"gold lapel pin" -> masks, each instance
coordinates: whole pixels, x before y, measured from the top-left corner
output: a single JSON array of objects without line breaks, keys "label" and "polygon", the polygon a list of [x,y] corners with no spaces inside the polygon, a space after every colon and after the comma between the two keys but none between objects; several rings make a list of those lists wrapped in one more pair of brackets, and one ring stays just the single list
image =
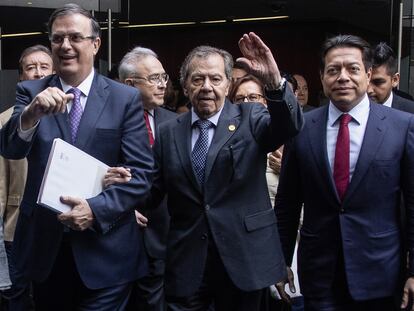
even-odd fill
[{"label": "gold lapel pin", "polygon": [[229,131],[231,131],[231,132],[235,131],[236,127],[236,126],[232,124],[228,126]]}]

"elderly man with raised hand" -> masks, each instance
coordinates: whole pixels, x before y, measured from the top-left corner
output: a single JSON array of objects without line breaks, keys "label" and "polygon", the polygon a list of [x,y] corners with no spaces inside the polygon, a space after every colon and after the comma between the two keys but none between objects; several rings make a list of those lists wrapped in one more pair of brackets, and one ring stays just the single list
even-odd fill
[{"label": "elderly man with raised hand", "polygon": [[274,150],[299,132],[303,124],[301,111],[292,92],[281,77],[277,64],[270,50],[256,34],[249,33],[240,38],[239,45],[244,57],[241,59],[253,74],[265,81],[268,110],[262,105],[253,105],[249,103],[234,105],[227,99],[231,78],[233,60],[227,51],[208,46],[200,46],[192,50],[186,58],[180,70],[181,83],[192,104],[191,111],[161,125],[155,140],[154,151],[157,167],[149,207],[156,207],[164,195],[168,193],[168,208],[171,218],[167,246],[165,289],[168,310],[206,310],[212,301],[216,311],[241,310],[258,311],[262,289],[283,279],[285,275],[284,261],[281,251],[275,217],[267,192],[265,173],[267,152]]},{"label": "elderly man with raised hand", "polygon": [[[17,85],[16,107],[10,121],[1,129],[0,152],[5,157],[16,159],[28,156],[28,176],[15,236],[13,253],[18,271],[33,282],[36,310],[123,310],[130,292],[131,283],[147,272],[146,257],[142,245],[142,235],[135,220],[134,207],[143,204],[149,190],[153,168],[153,160],[147,134],[139,92],[135,89],[106,78],[96,73],[93,67],[95,57],[101,44],[99,25],[89,12],[74,4],[68,4],[53,11],[49,21],[49,33],[56,74],[40,80],[23,82]],[[62,202],[73,207],[70,212],[57,215],[50,210],[36,204],[38,192],[54,138],[60,138],[111,166],[122,165],[130,169],[132,179],[127,183],[110,186],[95,197],[89,199],[69,197],[62,191]]]}]

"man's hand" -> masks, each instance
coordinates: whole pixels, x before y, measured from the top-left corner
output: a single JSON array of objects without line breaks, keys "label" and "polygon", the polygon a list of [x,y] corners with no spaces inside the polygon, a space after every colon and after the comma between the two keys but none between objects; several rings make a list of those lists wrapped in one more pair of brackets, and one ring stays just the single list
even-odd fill
[{"label": "man's hand", "polygon": [[285,288],[286,283],[288,283],[291,292],[294,293],[296,292],[296,289],[294,285],[294,278],[293,273],[290,267],[286,267],[287,271],[287,280],[282,281],[276,284],[276,290],[277,288],[279,294],[283,301],[284,301],[289,304],[291,304],[291,300],[290,296],[286,293]]},{"label": "man's hand", "polygon": [[46,115],[48,115],[60,113],[64,113],[66,110],[66,106],[67,102],[73,99],[73,94],[65,94],[63,91],[56,87],[48,87],[36,96],[29,105],[25,107],[21,117],[21,126],[23,130],[26,130],[33,127],[40,118]]},{"label": "man's hand", "polygon": [[61,196],[61,202],[68,205],[72,206],[72,211],[58,215],[58,220],[63,224],[67,226],[73,230],[79,231],[83,231],[89,228],[93,225],[94,217],[93,213],[87,201],[83,199],[75,198],[67,196]]},{"label": "man's hand", "polygon": [[[408,310],[414,311],[414,302],[413,304],[414,298],[414,277],[409,277],[406,282],[404,287],[402,301],[401,305],[401,309],[404,309],[408,307],[410,308]],[[407,305],[410,303],[408,302],[411,302],[411,306]]]},{"label": "man's hand", "polygon": [[138,223],[141,228],[146,228],[148,223],[148,219],[146,217],[136,210],[135,209],[135,214],[137,223]]},{"label": "man's hand", "polygon": [[282,148],[280,148],[276,150],[268,155],[268,157],[269,167],[273,170],[275,174],[279,175],[280,174],[282,155]]},{"label": "man's hand", "polygon": [[103,180],[103,184],[104,188],[105,188],[112,184],[119,183],[125,183],[131,180],[132,176],[129,168],[119,167],[110,167],[105,175]]},{"label": "man's hand", "polygon": [[281,79],[281,75],[276,62],[270,50],[260,38],[255,33],[251,32],[248,34],[244,34],[238,42],[240,50],[244,57],[238,58],[237,61],[242,62],[249,70],[252,74],[260,78],[264,84],[274,86],[275,88],[278,87]]}]

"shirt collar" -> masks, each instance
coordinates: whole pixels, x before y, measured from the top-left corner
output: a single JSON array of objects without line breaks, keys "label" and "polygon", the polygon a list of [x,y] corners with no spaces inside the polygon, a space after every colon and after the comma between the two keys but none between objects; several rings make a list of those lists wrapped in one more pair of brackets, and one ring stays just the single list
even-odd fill
[{"label": "shirt collar", "polygon": [[[207,119],[211,122],[217,127],[218,121],[225,103],[224,103],[218,112],[209,118]],[[192,106],[191,111],[191,123],[193,126],[195,122],[200,119],[196,113],[195,114],[194,109]]]},{"label": "shirt collar", "polygon": [[[351,116],[353,120],[357,122],[359,125],[363,122],[364,118],[369,112],[369,104],[370,106],[369,100],[367,94],[365,94],[361,101],[353,108],[347,113],[351,115]],[[328,125],[332,127],[343,113],[344,112],[340,111],[330,100],[329,106]]]},{"label": "shirt collar", "polygon": [[392,107],[393,96],[393,92],[391,92],[389,97],[388,98],[383,104],[383,105],[388,107]]},{"label": "shirt collar", "polygon": [[[86,78],[86,79],[82,81],[83,82],[76,87],[80,90],[81,90],[82,94],[87,97],[89,94],[93,80],[94,76],[94,69],[93,67],[90,73]],[[66,83],[59,77],[62,87],[62,89],[66,94],[69,89],[73,88],[73,86],[71,86]]]},{"label": "shirt collar", "polygon": [[148,115],[151,115],[149,116],[154,117],[154,109],[145,109],[146,112],[147,110]]}]

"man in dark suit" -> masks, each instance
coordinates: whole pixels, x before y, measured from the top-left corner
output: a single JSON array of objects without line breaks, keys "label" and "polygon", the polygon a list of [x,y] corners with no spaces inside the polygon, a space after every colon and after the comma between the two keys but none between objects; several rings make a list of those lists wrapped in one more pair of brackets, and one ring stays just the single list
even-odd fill
[{"label": "man in dark suit", "polygon": [[[404,300],[404,306],[414,292],[414,263],[412,257],[414,242],[414,156],[414,116],[370,102],[366,93],[371,74],[370,45],[358,36],[342,35],[327,39],[322,50],[321,79],[324,91],[330,101],[328,105],[305,114],[305,128],[285,149],[275,208],[282,245],[287,263],[291,264],[302,203],[304,207],[303,225],[301,229],[298,256],[298,268],[301,291],[305,298],[305,310],[393,310],[393,296],[400,288],[404,260],[403,243],[407,238],[410,255]],[[404,194],[407,217],[408,236],[402,238],[399,214],[399,205],[401,190]],[[282,296],[287,300],[283,282],[277,286]]]},{"label": "man in dark suit", "polygon": [[157,206],[164,194],[168,194],[168,208],[171,218],[167,244],[165,287],[168,310],[206,310],[213,300],[216,311],[241,310],[258,310],[262,289],[281,280],[286,273],[278,236],[275,216],[268,197],[265,175],[267,153],[276,149],[287,139],[297,134],[302,125],[302,113],[292,92],[281,77],[276,63],[269,48],[253,33],[243,35],[239,45],[244,56],[243,60],[253,73],[265,81],[268,110],[261,104],[250,103],[234,105],[226,99],[231,79],[233,61],[231,55],[225,51],[207,46],[197,47],[188,54],[180,70],[181,83],[192,104],[191,111],[161,125],[155,141],[154,152],[158,169],[155,175],[152,192],[153,206]]},{"label": "man in dark suit", "polygon": [[398,70],[397,60],[392,49],[385,43],[381,41],[373,50],[373,59],[371,79],[368,88],[368,95],[370,99],[380,104],[400,110],[412,113],[414,113],[414,101],[402,97],[396,94],[393,90],[399,85],[400,77]]},{"label": "man in dark suit", "polygon": [[[28,176],[15,236],[12,254],[19,273],[29,280],[33,280],[35,304],[37,310],[123,310],[128,297],[132,282],[147,272],[146,257],[142,247],[142,237],[134,215],[134,207],[143,204],[148,192],[153,168],[152,154],[148,141],[139,92],[135,89],[113,81],[95,73],[93,66],[94,58],[100,46],[100,28],[89,12],[72,3],[54,11],[49,20],[49,32],[56,74],[37,81],[29,81],[18,84],[15,110],[9,122],[1,130],[0,149],[3,156],[15,159],[28,157]],[[130,168],[132,178],[129,183],[111,186],[95,197],[87,199],[63,196],[61,200],[72,207],[72,211],[59,215],[35,203],[53,139],[61,138],[111,166],[121,165]]]},{"label": "man in dark suit", "polygon": [[[141,94],[149,140],[152,145],[160,124],[171,119],[176,118],[176,114],[161,107],[164,103],[164,99],[168,77],[156,53],[149,49],[141,47],[136,47],[123,57],[119,65],[119,73],[120,81],[137,88]],[[131,300],[130,304],[131,310],[154,311],[161,311],[165,310],[164,299],[164,279],[166,242],[168,231],[169,217],[164,200],[162,205],[153,210],[147,211],[145,216],[137,211],[135,212],[138,223],[143,227],[145,249],[149,259],[149,274],[136,282],[136,286],[131,295]]]}]

